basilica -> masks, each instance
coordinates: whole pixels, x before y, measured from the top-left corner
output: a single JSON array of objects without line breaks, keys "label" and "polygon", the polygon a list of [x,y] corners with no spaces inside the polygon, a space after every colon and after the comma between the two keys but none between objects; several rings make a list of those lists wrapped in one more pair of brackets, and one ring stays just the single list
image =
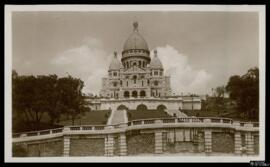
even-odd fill
[{"label": "basilica", "polygon": [[154,56],[151,60],[150,56],[150,52],[147,43],[141,35],[138,30],[138,24],[136,21],[134,24],[134,29],[132,33],[125,42],[124,47],[122,53],[121,61],[119,60],[116,52],[114,53],[114,57],[109,67],[108,74],[108,78],[103,78],[103,82],[102,86],[101,95],[102,97],[121,98],[131,98],[129,97],[138,98],[161,97],[169,96],[171,95],[170,80],[170,76],[164,76],[164,70],[161,62],[158,57],[158,54],[156,50],[154,52]]},{"label": "basilica", "polygon": [[120,105],[130,109],[136,109],[139,105],[143,105],[150,109],[155,109],[158,107],[162,106],[172,113],[176,113],[180,110],[201,110],[201,101],[199,97],[189,97],[179,96],[172,94],[170,82],[170,76],[164,75],[164,69],[162,63],[159,58],[157,50],[154,50],[154,54],[151,59],[149,48],[147,42],[140,33],[138,22],[133,22],[133,31],[124,43],[123,50],[120,57],[115,51],[113,57],[108,69],[108,76],[102,79],[102,88],[100,92],[100,98],[91,99],[91,109],[117,109]]}]

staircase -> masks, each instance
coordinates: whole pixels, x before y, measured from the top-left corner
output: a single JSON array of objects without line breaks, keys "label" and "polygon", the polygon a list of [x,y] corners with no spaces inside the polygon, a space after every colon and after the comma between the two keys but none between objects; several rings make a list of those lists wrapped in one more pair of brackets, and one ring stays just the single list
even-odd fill
[{"label": "staircase", "polygon": [[127,111],[125,110],[114,110],[111,115],[111,117],[110,117],[108,122],[107,125],[114,125],[123,123],[127,123],[128,122],[127,115]]}]

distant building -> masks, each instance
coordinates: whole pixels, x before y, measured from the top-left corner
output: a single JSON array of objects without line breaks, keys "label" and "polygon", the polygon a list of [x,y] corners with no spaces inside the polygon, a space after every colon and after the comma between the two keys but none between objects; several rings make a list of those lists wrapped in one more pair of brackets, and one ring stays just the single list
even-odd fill
[{"label": "distant building", "polygon": [[164,69],[162,63],[158,57],[158,53],[155,49],[152,60],[150,56],[150,51],[147,43],[143,37],[139,32],[138,27],[138,22],[133,22],[133,31],[124,44],[121,60],[118,59],[117,52],[114,52],[114,56],[110,64],[108,71],[108,77],[102,79],[102,88],[100,92],[100,98],[91,99],[91,109],[117,109],[121,104],[131,109],[136,109],[139,105],[143,105],[150,109],[155,109],[161,106],[166,108],[169,112],[176,112],[183,109],[188,110],[201,110],[201,101],[199,97],[184,97],[172,95],[172,92],[170,82],[170,76],[164,75]]}]

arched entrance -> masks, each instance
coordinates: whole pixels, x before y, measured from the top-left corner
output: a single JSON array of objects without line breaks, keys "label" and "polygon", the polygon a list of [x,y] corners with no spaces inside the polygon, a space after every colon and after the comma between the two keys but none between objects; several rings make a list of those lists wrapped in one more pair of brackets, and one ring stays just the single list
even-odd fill
[{"label": "arched entrance", "polygon": [[137,111],[146,111],[147,110],[147,106],[143,104],[141,104],[137,106]]},{"label": "arched entrance", "polygon": [[137,91],[133,91],[132,93],[132,97],[137,98],[138,94]]},{"label": "arched entrance", "polygon": [[143,90],[141,91],[140,92],[140,97],[145,97],[146,95],[145,91]]},{"label": "arched entrance", "polygon": [[125,91],[124,93],[124,97],[127,98],[131,97],[130,96],[129,91]]},{"label": "arched entrance", "polygon": [[128,110],[128,107],[122,104],[116,108],[118,109],[116,110]]},{"label": "arched entrance", "polygon": [[160,105],[158,105],[157,108],[158,111],[163,111],[168,108],[164,105],[162,104]]}]

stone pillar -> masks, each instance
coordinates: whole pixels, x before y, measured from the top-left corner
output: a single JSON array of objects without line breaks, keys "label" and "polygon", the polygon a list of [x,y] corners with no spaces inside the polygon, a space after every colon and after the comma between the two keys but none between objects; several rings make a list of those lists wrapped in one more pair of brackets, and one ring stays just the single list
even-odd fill
[{"label": "stone pillar", "polygon": [[199,152],[203,152],[204,148],[204,142],[203,133],[198,131],[197,130],[196,135],[195,144],[196,142],[195,147],[197,145],[196,149],[198,149],[195,151]]},{"label": "stone pillar", "polygon": [[245,140],[246,150],[247,155],[253,155],[254,153],[254,137],[251,132],[246,132],[245,136]]},{"label": "stone pillar", "polygon": [[113,156],[114,144],[114,139],[113,135],[109,134],[105,139],[105,156]]},{"label": "stone pillar", "polygon": [[205,129],[204,132],[204,136],[205,148],[205,152],[206,154],[210,154],[212,151],[212,131],[208,129]]},{"label": "stone pillar", "polygon": [[238,131],[237,130],[234,134],[234,142],[235,154],[237,155],[241,155],[242,153],[242,142],[241,133]]},{"label": "stone pillar", "polygon": [[126,134],[125,133],[121,133],[120,135],[119,142],[120,152],[120,156],[126,156],[127,154],[127,147],[126,138]]},{"label": "stone pillar", "polygon": [[160,131],[156,131],[155,134],[155,153],[157,154],[161,154],[163,152],[162,147],[163,149],[162,144],[162,132]]},{"label": "stone pillar", "polygon": [[63,156],[68,157],[70,154],[70,136],[64,136],[63,141],[63,145],[64,143],[63,148]]}]

